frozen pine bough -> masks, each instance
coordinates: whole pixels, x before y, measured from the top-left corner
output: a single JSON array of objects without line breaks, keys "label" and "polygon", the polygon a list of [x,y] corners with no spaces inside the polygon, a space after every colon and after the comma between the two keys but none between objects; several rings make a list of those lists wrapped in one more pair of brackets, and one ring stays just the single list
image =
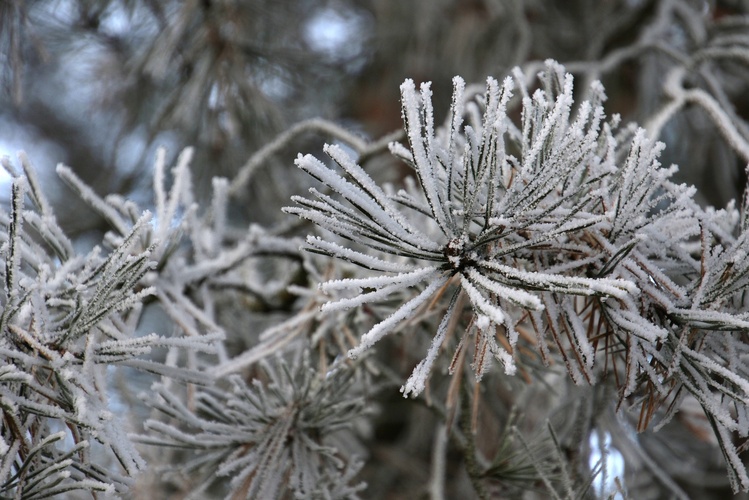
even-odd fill
[{"label": "frozen pine bough", "polygon": [[194,485],[188,498],[206,498],[217,496],[210,489],[222,491],[225,498],[286,498],[293,494],[296,498],[358,498],[358,494],[366,485],[354,479],[362,465],[359,461],[347,460],[338,447],[320,444],[318,436],[328,436],[336,431],[349,430],[363,411],[364,401],[363,397],[346,397],[346,391],[352,387],[354,371],[337,371],[324,378],[318,377],[315,369],[310,365],[308,352],[297,351],[293,364],[272,356],[257,363],[259,376],[248,383],[238,374],[227,377],[228,390],[220,384],[198,391],[192,409],[163,385],[156,386],[153,407],[168,416],[169,420],[149,419],[144,426],[151,434],[138,437],[138,441],[155,446],[192,450],[192,456],[187,460],[175,461],[169,472],[177,477],[189,475]]},{"label": "frozen pine bough", "polygon": [[[0,212],[0,267],[5,293],[0,295],[0,496],[14,498],[125,496],[143,491],[182,494],[188,498],[356,498],[373,477],[366,451],[378,409],[378,398],[395,379],[404,396],[423,397],[434,427],[430,495],[439,499],[456,450],[478,496],[490,497],[481,482],[521,480],[519,488],[544,486],[559,497],[580,497],[606,462],[576,472],[566,451],[601,458],[612,434],[597,421],[577,435],[596,433],[598,443],[561,449],[571,432],[557,433],[550,421],[548,441],[530,442],[515,423],[534,418],[531,411],[518,417],[534,388],[547,383],[593,386],[642,430],[664,427],[699,407],[726,461],[733,489],[749,488],[741,453],[747,440],[746,306],[746,199],[740,208],[703,209],[693,201],[693,189],[672,182],[675,169],[657,164],[662,147],[637,127],[622,127],[604,115],[602,85],[594,83],[573,103],[573,80],[559,65],[549,61],[536,91],[519,70],[501,83],[489,78],[485,88],[468,87],[457,77],[447,125],[435,127],[429,85],[402,87],[407,144],[392,143],[391,153],[414,170],[401,189],[376,183],[343,147],[327,146],[330,164],[306,155],[297,164],[320,182],[289,211],[326,230],[307,239],[306,248],[317,255],[299,253],[297,239],[285,237],[298,226],[233,228],[229,200],[237,185],[215,178],[210,206],[202,209],[191,187],[188,149],[178,158],[168,190],[165,153],[157,154],[152,211],[117,196],[101,198],[63,165],[57,172],[110,227],[99,245],[85,251],[62,231],[27,159],[21,156],[22,173],[3,161],[13,178],[10,209]],[[430,332],[410,377],[398,375],[392,357],[377,358],[384,337],[397,332],[406,334],[389,345],[409,353]],[[506,425],[490,456],[475,444],[479,418]],[[380,148],[314,121],[367,158]],[[499,400],[497,385],[519,388],[518,380],[529,381],[528,389]],[[657,479],[678,496],[678,486],[660,471]],[[281,267],[290,269],[287,277],[259,278]],[[153,333],[147,315],[155,311],[163,320]],[[248,164],[254,169],[268,153],[265,149]],[[291,133],[268,146],[281,148]]]},{"label": "frozen pine bough", "polygon": [[[410,79],[401,86],[403,117],[409,145],[391,144],[391,153],[411,167],[419,183],[407,179],[404,190],[378,185],[343,148],[331,144],[324,149],[333,165],[308,155],[297,158],[297,165],[323,184],[284,210],[321,226],[327,236],[308,236],[305,249],[357,265],[360,274],[322,282],[320,288],[335,297],[323,306],[323,311],[338,311],[383,302],[396,303],[383,318],[362,334],[358,345],[349,351],[349,358],[361,357],[386,335],[402,329],[425,310],[441,310],[431,345],[402,387],[403,396],[419,396],[428,385],[437,359],[447,350],[451,374],[468,353],[477,381],[496,362],[508,377],[525,371],[521,347],[532,346],[545,363],[562,362],[575,384],[596,384],[605,378],[616,381],[619,408],[636,414],[639,430],[666,425],[688,397],[700,404],[724,456],[732,489],[749,489],[749,477],[738,453],[749,436],[749,380],[746,337],[749,325],[744,298],[748,283],[746,198],[739,210],[732,205],[723,210],[703,209],[693,199],[694,189],[671,181],[677,167],[662,168],[658,160],[664,145],[649,139],[647,131],[633,126],[620,127],[617,115],[608,120],[603,112],[604,90],[597,81],[584,91],[584,101],[573,102],[573,78],[551,60],[539,76],[540,88],[532,92],[519,69],[501,83],[489,77],[484,92],[474,92],[455,77],[451,109],[443,127],[435,127],[430,84],[422,84],[418,90]],[[512,111],[519,103],[522,109],[518,120]]]},{"label": "frozen pine bough", "polygon": [[[119,196],[100,197],[65,165],[58,166],[57,173],[110,227],[98,244],[85,253],[62,230],[26,156],[21,154],[21,172],[5,157],[1,162],[13,179],[9,211],[0,210],[0,273],[4,286],[0,319],[0,498],[121,498],[146,489],[157,496],[179,490],[196,497],[272,498],[291,495],[320,498],[355,498],[365,485],[355,477],[363,464],[331,439],[347,432],[365,411],[355,371],[311,367],[308,343],[282,339],[285,352],[277,354],[276,344],[256,344],[252,359],[238,357],[230,361],[224,339],[248,334],[225,327],[219,313],[234,296],[229,293],[237,289],[260,295],[262,285],[242,276],[266,257],[287,264],[301,261],[297,241],[278,237],[257,226],[232,232],[228,218],[228,181],[214,178],[211,208],[201,209],[195,198],[189,169],[192,153],[188,148],[178,158],[167,190],[166,151],[158,150],[155,167],[153,213]],[[297,330],[299,319],[278,324],[270,332]],[[254,376],[232,375],[239,360],[241,369],[253,364]],[[248,301],[235,301],[238,309],[247,308]]]},{"label": "frozen pine bough", "polygon": [[[207,385],[212,379],[201,368],[197,356],[216,354],[216,346],[224,334],[180,294],[171,295],[180,286],[166,261],[178,245],[185,221],[176,215],[189,199],[189,187],[184,185],[190,152],[184,153],[176,170],[177,182],[168,197],[157,175],[157,191],[164,195],[154,215],[119,197],[100,198],[67,167],[58,166],[58,173],[112,228],[101,243],[87,252],[80,252],[58,224],[50,204],[40,188],[35,171],[24,154],[20,155],[23,172],[17,171],[6,157],[2,164],[13,178],[10,211],[0,211],[3,290],[0,322],[0,496],[4,498],[74,498],[79,495],[115,497],[125,493],[146,468],[146,460],[129,437],[131,416],[115,409],[126,405],[114,402],[113,375],[118,370],[146,373],[172,383]],[[179,332],[162,334],[139,331],[146,303],[158,302],[184,326]],[[165,358],[153,355],[156,350],[168,353]]]}]

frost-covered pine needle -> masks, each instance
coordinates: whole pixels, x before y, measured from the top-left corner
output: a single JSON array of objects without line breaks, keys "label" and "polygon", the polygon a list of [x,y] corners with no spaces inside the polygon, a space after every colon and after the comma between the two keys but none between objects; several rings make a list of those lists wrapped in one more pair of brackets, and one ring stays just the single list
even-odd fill
[{"label": "frost-covered pine needle", "polygon": [[[749,283],[745,227],[736,224],[746,216],[700,208],[692,198],[695,190],[669,180],[677,168],[662,169],[658,159],[664,147],[634,126],[619,135],[617,117],[607,122],[603,108],[605,93],[599,81],[587,88],[588,99],[574,106],[573,79],[558,63],[549,60],[539,78],[541,88],[530,89],[519,70],[501,84],[489,77],[484,94],[466,101],[462,79],[455,77],[452,105],[444,127],[435,127],[429,84],[418,90],[410,79],[401,86],[403,116],[408,145],[391,144],[391,153],[411,166],[420,185],[401,191],[384,191],[342,150],[331,145],[324,150],[343,175],[311,156],[300,156],[296,163],[329,190],[310,189],[311,197],[293,197],[298,206],[284,209],[327,230],[333,237],[308,236],[305,249],[353,263],[368,271],[361,276],[322,283],[320,288],[337,296],[321,309],[331,311],[385,301],[400,301],[387,316],[361,336],[360,344],[348,353],[356,358],[413,316],[436,296],[451,296],[427,354],[402,389],[403,395],[419,395],[425,388],[439,351],[450,344],[445,339],[458,295],[464,294],[473,313],[472,322],[458,321],[449,330],[476,337],[473,367],[478,379],[486,371],[487,352],[500,361],[508,374],[517,372],[517,327],[534,328],[543,360],[551,354],[561,359],[576,383],[596,384],[606,367],[616,370],[622,399],[645,389],[641,422],[645,427],[678,386],[691,392],[721,431],[716,433],[726,457],[734,489],[749,487],[749,480],[732,444],[725,439],[727,430],[749,438],[749,419],[744,419],[749,398],[744,344],[733,335],[749,331],[749,318],[736,309]],[[523,113],[516,123],[507,111],[519,88]],[[697,235],[702,235],[702,256],[693,252]],[[689,346],[682,345],[683,329],[689,330]],[[507,350],[496,342],[504,334]]]}]

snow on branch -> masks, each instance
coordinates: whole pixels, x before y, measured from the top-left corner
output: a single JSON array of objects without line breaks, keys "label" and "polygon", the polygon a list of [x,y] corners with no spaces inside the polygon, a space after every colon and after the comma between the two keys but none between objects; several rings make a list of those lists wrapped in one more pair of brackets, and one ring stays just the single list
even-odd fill
[{"label": "snow on branch", "polygon": [[355,457],[347,456],[330,444],[334,436],[351,428],[364,409],[363,398],[347,394],[353,387],[350,371],[322,375],[310,366],[309,357],[305,357],[288,361],[273,356],[258,362],[266,383],[256,379],[249,384],[236,374],[228,378],[229,388],[205,387],[196,395],[194,408],[189,408],[165,386],[157,385],[149,399],[150,405],[170,418],[169,425],[157,419],[147,420],[145,427],[149,433],[135,437],[138,441],[151,445],[182,448],[190,454],[183,471],[194,474],[196,487],[201,490],[216,482],[228,482],[230,497],[275,498],[288,494],[309,498],[358,498],[357,492],[365,486],[361,483],[351,483],[353,474],[361,465]]},{"label": "snow on branch", "polygon": [[[479,380],[491,356],[500,361],[509,375],[524,367],[516,349],[517,328],[535,330],[543,360],[550,354],[561,357],[575,383],[595,383],[605,369],[619,371],[622,399],[649,383],[642,406],[646,426],[676,384],[693,393],[721,432],[715,432],[738,479],[733,487],[747,488],[743,466],[738,471],[735,448],[723,438],[727,429],[749,439],[749,419],[727,421],[723,410],[708,398],[702,385],[696,384],[693,365],[708,362],[705,384],[717,384],[730,366],[742,365],[739,346],[714,352],[718,344],[693,341],[686,351],[679,345],[683,327],[695,332],[689,338],[749,331],[749,320],[732,308],[748,288],[745,225],[727,228],[722,214],[700,208],[692,199],[694,189],[670,181],[676,168],[662,169],[658,159],[664,147],[635,126],[617,134],[618,117],[607,121],[603,108],[605,93],[600,82],[592,82],[584,101],[574,105],[574,80],[558,63],[549,60],[539,74],[540,88],[530,90],[520,70],[501,84],[488,78],[483,96],[466,95],[463,79],[455,78],[452,104],[445,125],[436,128],[429,83],[418,89],[408,80],[401,87],[404,125],[409,147],[394,142],[390,151],[413,168],[420,185],[407,191],[383,191],[340,148],[326,147],[327,154],[343,171],[343,176],[311,155],[298,158],[297,165],[326,186],[331,194],[312,189],[310,198],[293,197],[297,206],[284,209],[329,231],[334,237],[308,236],[306,250],[353,263],[376,274],[321,283],[324,292],[350,294],[322,305],[323,312],[395,299],[401,304],[366,333],[348,356],[356,357],[426,308],[442,308],[444,314],[427,354],[402,389],[404,395],[419,395],[425,388],[438,354],[456,331],[463,330],[458,349],[467,349],[466,337],[475,336],[473,370]],[[693,100],[706,108],[741,155],[744,141],[705,93],[680,89],[677,98]],[[468,324],[456,317],[458,296],[465,297],[474,317]],[[519,88],[523,114],[517,124],[506,109]],[[702,230],[702,256],[693,254],[700,226]],[[734,396],[732,401],[746,411],[749,400]],[[738,342],[730,335],[723,338],[724,343]],[[451,295],[449,305],[439,299]]]},{"label": "snow on branch", "polygon": [[[58,172],[88,204],[109,222],[114,231],[105,235],[101,245],[77,255],[71,242],[57,222],[51,204],[45,199],[27,156],[21,155],[23,176],[6,161],[6,168],[14,174],[10,213],[0,210],[2,271],[5,290],[0,318],[0,410],[4,424],[0,443],[4,451],[0,463],[0,496],[31,498],[55,496],[78,490],[106,492],[110,495],[126,493],[133,477],[146,468],[146,462],[127,435],[127,423],[109,409],[108,369],[121,366],[142,371],[168,381],[206,385],[213,379],[197,361],[198,353],[215,354],[224,334],[206,313],[179,293],[180,301],[156,292],[160,286],[184,286],[171,262],[184,233],[179,217],[195,211],[188,172],[189,151],[181,156],[175,171],[175,183],[167,196],[164,185],[157,183],[157,220],[133,203],[114,197],[101,198],[66,166],[58,165]],[[187,332],[190,337],[139,334],[138,330],[145,303],[166,299],[165,307],[175,318],[175,325],[202,325]],[[103,444],[108,454],[122,468],[96,468],[90,461],[89,444],[94,441]],[[148,359],[157,347],[168,351],[167,360]],[[239,245],[242,256],[235,256],[235,261],[245,258],[257,249]],[[224,224],[213,225],[206,216],[204,225],[225,232]],[[64,432],[51,433],[62,426]]]}]

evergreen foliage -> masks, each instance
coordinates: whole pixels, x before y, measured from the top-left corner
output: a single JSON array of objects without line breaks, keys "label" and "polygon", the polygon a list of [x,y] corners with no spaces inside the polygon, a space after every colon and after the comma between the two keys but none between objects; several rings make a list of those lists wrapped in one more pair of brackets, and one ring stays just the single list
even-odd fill
[{"label": "evergreen foliage", "polygon": [[[118,78],[115,96],[128,104],[121,120],[130,125],[147,116],[149,142],[171,127],[196,144],[172,158],[164,147],[155,151],[150,202],[120,193],[102,197],[85,165],[57,165],[56,174],[86,207],[83,223],[51,196],[46,180],[24,153],[0,161],[10,177],[8,202],[0,216],[0,499],[75,498],[386,498],[398,489],[410,498],[709,498],[749,494],[749,348],[749,186],[745,186],[749,131],[737,97],[746,89],[749,19],[735,3],[691,1],[569,2],[568,10],[540,1],[405,4],[399,1],[300,3],[298,13],[282,2],[112,2],[77,2],[76,31],[97,35]],[[350,75],[366,79],[414,45],[401,64],[419,66],[409,74],[436,74],[435,82],[400,84],[402,129],[372,140],[335,122],[307,117],[324,109],[321,96],[343,89]],[[15,104],[23,102],[24,52],[47,4],[13,1],[0,5],[0,52],[10,64],[1,75]],[[390,20],[369,28],[394,46],[326,53],[299,35],[318,10],[367,25],[363,10]],[[667,164],[701,148],[710,149],[717,177],[741,164],[740,183],[716,195],[683,182],[684,168]],[[476,64],[452,79],[452,94],[442,86],[443,60],[463,59],[472,42]],[[129,39],[100,27],[124,12],[145,22]],[[387,32],[420,11],[431,21],[405,40]],[[478,23],[473,8],[492,19],[487,31],[460,32],[457,27]],[[716,208],[704,202],[737,192],[744,197]],[[637,89],[620,90],[636,61]],[[365,107],[365,83],[351,97]],[[64,39],[55,21],[39,24]],[[489,66],[496,76],[471,85]],[[301,136],[327,139],[321,150]],[[294,167],[283,156],[301,150]],[[336,76],[323,85],[320,67]],[[437,21],[454,6],[449,25]],[[322,64],[301,56],[316,51]]]}]

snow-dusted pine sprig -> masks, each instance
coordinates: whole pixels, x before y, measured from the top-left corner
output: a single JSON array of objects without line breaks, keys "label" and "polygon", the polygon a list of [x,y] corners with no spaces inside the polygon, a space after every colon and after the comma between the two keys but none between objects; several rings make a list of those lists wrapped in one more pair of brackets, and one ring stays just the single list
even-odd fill
[{"label": "snow-dusted pine sprig", "polygon": [[[193,368],[146,358],[153,348],[164,348],[172,352],[215,352],[215,343],[223,337],[217,329],[193,338],[142,335],[136,332],[145,300],[157,295],[154,286],[155,253],[161,248],[160,240],[151,238],[151,214],[117,198],[101,199],[66,167],[60,166],[58,171],[93,208],[103,214],[113,227],[102,245],[80,255],[57,223],[51,206],[42,193],[34,171],[25,155],[20,155],[24,175],[17,172],[6,158],[2,163],[13,176],[11,212],[0,211],[2,266],[5,294],[1,297],[3,309],[0,319],[0,409],[3,421],[0,444],[3,451],[0,463],[0,490],[5,497],[32,498],[57,495],[74,490],[124,492],[134,475],[144,468],[146,464],[127,436],[126,423],[109,408],[108,368],[126,367],[160,375],[169,380],[205,384],[211,377]],[[122,467],[97,465],[90,449],[98,441]],[[195,314],[183,307],[181,317],[186,321]]]},{"label": "snow-dusted pine sprig", "polygon": [[[144,462],[123,435],[122,428],[107,407],[107,396],[101,385],[107,362],[99,360],[98,343],[106,338],[105,332],[116,316],[125,315],[153,291],[137,284],[151,266],[148,250],[131,254],[132,242],[140,233],[149,216],[144,216],[126,236],[121,246],[105,257],[97,248],[85,257],[55,250],[72,248],[50,213],[41,213],[47,203],[37,203],[38,212],[23,210],[25,177],[17,177],[13,183],[13,200],[10,214],[0,214],[7,229],[7,238],[3,246],[6,290],[0,324],[0,357],[3,361],[6,375],[0,383],[0,396],[4,421],[13,421],[13,425],[3,426],[2,440],[11,452],[4,461],[0,483],[8,494],[40,496],[49,492],[83,488],[95,490],[118,488],[123,484],[116,474],[87,475],[87,449],[93,439],[108,445],[129,476],[144,466]],[[54,428],[65,424],[69,426],[76,449],[74,453],[46,444]],[[26,227],[38,228],[44,239],[54,242],[46,247],[37,243]],[[43,472],[53,466],[61,476]],[[56,254],[67,258],[61,262],[56,261]],[[31,199],[43,200],[36,191]],[[30,469],[38,473],[32,477],[27,474]],[[139,355],[131,350],[128,359]],[[42,483],[35,480],[48,477]],[[33,455],[28,451],[39,448]],[[133,332],[122,332],[123,337]]]},{"label": "snow-dusted pine sprig", "polygon": [[322,373],[310,366],[308,354],[297,350],[295,359],[290,363],[275,355],[257,362],[257,377],[248,383],[238,375],[228,376],[226,388],[216,386],[200,389],[195,396],[194,407],[189,407],[170,390],[160,385],[154,387],[154,393],[146,396],[150,405],[161,412],[167,419],[149,419],[145,425],[148,434],[137,437],[141,443],[189,450],[189,456],[176,470],[183,485],[186,478],[191,492],[189,498],[202,498],[208,488],[221,484],[220,494],[233,498],[286,498],[290,493],[299,498],[358,498],[357,492],[364,488],[363,483],[352,483],[360,463],[332,444],[331,437],[352,427],[356,418],[363,413],[364,399],[351,394],[353,370]]},{"label": "snow-dusted pine sprig", "polygon": [[[644,430],[664,402],[671,401],[666,420],[677,410],[684,393],[692,394],[703,406],[728,461],[733,488],[749,488],[749,479],[728,436],[732,432],[748,437],[749,373],[728,374],[743,363],[741,337],[749,326],[743,314],[743,294],[749,284],[744,263],[746,230],[725,222],[727,212],[701,209],[692,199],[695,190],[669,181],[676,168],[661,169],[658,158],[663,147],[634,126],[617,131],[618,118],[606,122],[602,104],[605,98],[601,83],[594,82],[573,113],[573,80],[559,64],[549,61],[540,76],[540,88],[531,93],[519,70],[501,84],[489,77],[484,95],[466,101],[463,80],[455,78],[452,106],[445,127],[435,129],[429,83],[418,91],[410,80],[402,85],[403,116],[410,148],[394,142],[390,151],[413,168],[420,183],[394,193],[380,187],[337,145],[324,148],[342,174],[309,155],[298,157],[297,165],[321,182],[327,190],[310,189],[314,198],[293,197],[298,206],[285,209],[330,231],[339,238],[307,237],[307,250],[346,260],[372,272],[368,275],[323,282],[322,291],[351,294],[323,305],[323,311],[341,310],[396,297],[403,302],[366,333],[349,355],[355,358],[439,297],[446,296],[445,311],[428,351],[402,389],[405,396],[422,392],[440,351],[457,328],[465,329],[457,350],[467,349],[466,337],[475,336],[473,369],[479,379],[493,356],[503,364],[507,375],[515,372],[518,328],[534,331],[542,358],[560,357],[575,383],[595,383],[605,371],[613,372],[622,400],[640,404],[640,428]],[[523,116],[517,124],[508,111],[515,87],[520,89]],[[461,322],[460,297],[466,298],[473,312],[471,321]],[[713,331],[742,332],[715,337]]]},{"label": "snow-dusted pine sprig", "polygon": [[[521,130],[507,117],[507,105],[516,82],[509,77],[501,85],[490,77],[482,103],[464,103],[462,79],[456,78],[449,127],[434,132],[430,85],[424,84],[419,94],[409,80],[402,86],[404,119],[411,150],[394,143],[392,151],[414,167],[423,191],[387,194],[339,147],[327,146],[326,153],[351,177],[349,181],[309,155],[298,159],[297,164],[347,201],[347,205],[313,188],[317,200],[294,197],[301,207],[285,209],[310,220],[344,238],[374,250],[403,258],[391,261],[317,237],[307,238],[309,250],[340,257],[369,269],[398,274],[326,282],[321,285],[325,291],[370,289],[367,293],[324,305],[327,310],[353,307],[423,283],[428,286],[363,336],[360,345],[349,352],[355,357],[388,333],[443,287],[454,288],[452,303],[460,292],[467,296],[476,315],[472,328],[483,340],[482,349],[502,361],[508,374],[516,370],[511,354],[496,342],[495,328],[505,330],[511,351],[518,337],[514,328],[521,316],[512,317],[512,307],[537,313],[545,309],[542,296],[531,291],[616,298],[634,308],[635,285],[616,277],[591,277],[587,271],[605,257],[586,254],[585,246],[578,240],[610,223],[605,212],[594,208],[601,205],[602,179],[615,171],[615,140],[608,125],[603,124],[601,85],[592,87],[592,100],[584,103],[571,123],[572,79],[550,64],[545,88],[524,99],[523,125]],[[404,387],[404,393],[420,394],[448,329],[454,309],[449,307],[427,356]],[[544,272],[538,266],[553,253],[565,267],[558,272]],[[486,369],[487,358],[479,352],[475,367],[478,376]],[[590,359],[587,341],[577,343]],[[466,115],[471,124],[462,126]],[[521,153],[518,159],[508,151]]]}]

